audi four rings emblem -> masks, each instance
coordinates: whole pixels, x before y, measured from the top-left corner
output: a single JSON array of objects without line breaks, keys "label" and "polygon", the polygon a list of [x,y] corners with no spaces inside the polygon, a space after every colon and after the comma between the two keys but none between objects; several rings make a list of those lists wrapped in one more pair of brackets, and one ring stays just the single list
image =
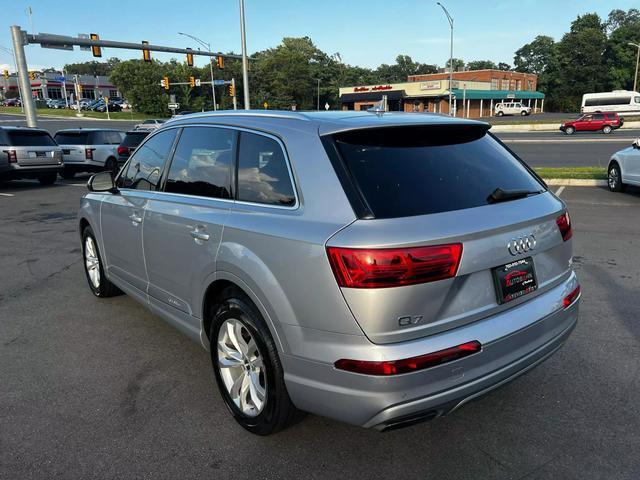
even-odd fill
[{"label": "audi four rings emblem", "polygon": [[511,255],[516,255],[524,253],[534,249],[537,243],[535,237],[532,235],[528,235],[520,237],[511,239],[507,245],[507,247]]}]

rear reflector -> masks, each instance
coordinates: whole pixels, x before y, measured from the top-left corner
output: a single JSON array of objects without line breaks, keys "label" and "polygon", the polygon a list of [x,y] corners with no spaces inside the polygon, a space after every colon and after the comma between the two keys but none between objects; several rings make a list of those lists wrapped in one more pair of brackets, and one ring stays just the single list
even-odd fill
[{"label": "rear reflector", "polygon": [[481,351],[482,347],[480,342],[475,340],[460,345],[435,352],[411,358],[393,361],[367,361],[344,359],[339,360],[335,362],[335,368],[338,369],[361,374],[382,376],[395,375],[426,369],[456,360],[476,353]]},{"label": "rear reflector", "polygon": [[86,148],[85,151],[85,156],[87,160],[93,160],[93,150],[96,150],[91,148]]},{"label": "rear reflector", "polygon": [[565,241],[569,240],[572,236],[572,230],[571,221],[568,212],[566,212],[556,218],[556,222],[558,226],[563,239]]},{"label": "rear reflector", "polygon": [[117,154],[120,155],[128,155],[130,150],[129,147],[122,146],[118,146],[117,149]]},{"label": "rear reflector", "polygon": [[581,287],[578,285],[570,294],[565,297],[563,301],[565,309],[572,305],[576,300],[579,296],[581,292]]},{"label": "rear reflector", "polygon": [[327,247],[329,260],[338,283],[341,287],[356,288],[372,288],[393,287],[423,283],[454,277],[458,268],[462,252],[462,243],[454,244],[394,249],[357,249],[333,247]]}]

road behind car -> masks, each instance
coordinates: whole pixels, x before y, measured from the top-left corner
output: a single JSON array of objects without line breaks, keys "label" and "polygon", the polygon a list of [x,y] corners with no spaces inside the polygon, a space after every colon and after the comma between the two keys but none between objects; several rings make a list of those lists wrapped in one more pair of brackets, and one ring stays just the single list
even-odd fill
[{"label": "road behind car", "polygon": [[98,304],[86,287],[76,226],[76,210],[87,176],[43,188],[37,182],[19,181],[0,185],[0,235],[4,275],[0,276],[0,466],[0,478],[214,478],[438,478],[501,479],[600,478],[637,479],[640,472],[640,409],[634,399],[640,397],[640,378],[635,372],[640,359],[640,325],[637,321],[640,262],[639,188],[620,195],[602,188],[568,187],[561,193],[573,216],[575,265],[583,288],[580,323],[565,346],[553,357],[523,377],[445,418],[383,434],[312,416],[272,438],[256,438],[234,424],[215,388],[208,353],[124,295]]}]

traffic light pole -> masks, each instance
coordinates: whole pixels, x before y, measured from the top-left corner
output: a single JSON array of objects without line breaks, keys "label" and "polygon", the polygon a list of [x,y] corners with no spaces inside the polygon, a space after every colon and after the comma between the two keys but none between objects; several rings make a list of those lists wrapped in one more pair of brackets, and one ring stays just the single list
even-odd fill
[{"label": "traffic light pole", "polygon": [[37,127],[37,121],[36,108],[32,93],[25,53],[24,48],[25,41],[22,34],[20,27],[13,25],[11,30],[17,70],[18,82],[21,93],[21,102],[23,106],[26,118],[27,127]]}]

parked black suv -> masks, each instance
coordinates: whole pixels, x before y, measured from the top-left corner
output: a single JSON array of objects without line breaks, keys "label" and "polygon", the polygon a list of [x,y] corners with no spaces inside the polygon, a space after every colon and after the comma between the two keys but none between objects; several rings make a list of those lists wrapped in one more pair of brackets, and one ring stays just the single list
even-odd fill
[{"label": "parked black suv", "polygon": [[117,155],[118,169],[122,168],[122,167],[129,157],[146,136],[152,131],[148,130],[134,130],[126,132],[125,138],[117,148]]}]

